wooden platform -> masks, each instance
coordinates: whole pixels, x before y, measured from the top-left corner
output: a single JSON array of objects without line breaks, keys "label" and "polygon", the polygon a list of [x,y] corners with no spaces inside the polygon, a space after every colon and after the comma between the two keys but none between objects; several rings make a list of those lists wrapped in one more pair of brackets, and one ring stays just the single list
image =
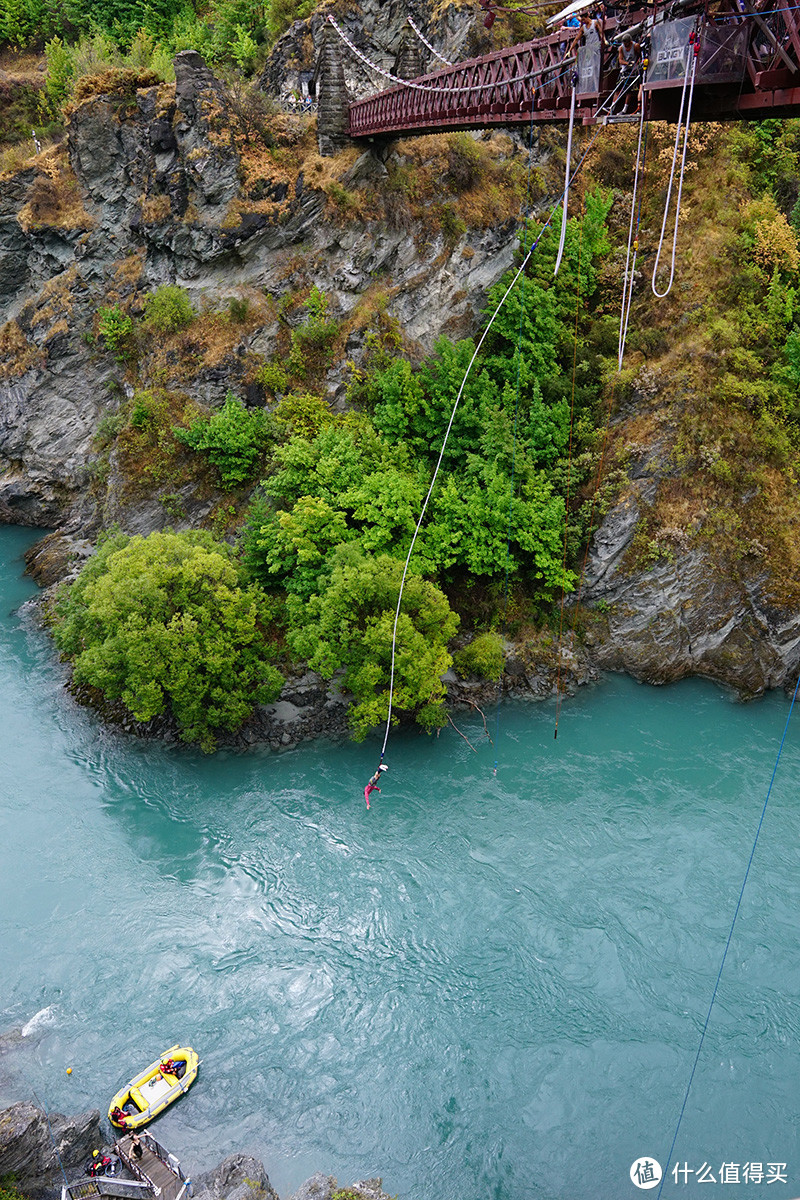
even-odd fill
[{"label": "wooden platform", "polygon": [[183,1193],[189,1191],[190,1185],[183,1175],[179,1162],[162,1147],[147,1132],[143,1131],[139,1134],[143,1150],[142,1158],[138,1159],[131,1154],[132,1139],[130,1134],[123,1135],[116,1144],[116,1149],[125,1167],[138,1179],[150,1185],[153,1194],[163,1200],[175,1200]]}]

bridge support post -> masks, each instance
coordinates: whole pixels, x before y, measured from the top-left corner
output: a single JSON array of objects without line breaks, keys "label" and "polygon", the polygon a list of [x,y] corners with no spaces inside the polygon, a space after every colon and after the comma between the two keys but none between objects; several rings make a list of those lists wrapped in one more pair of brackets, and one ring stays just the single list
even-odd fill
[{"label": "bridge support post", "polygon": [[316,70],[318,109],[317,127],[318,147],[321,156],[332,156],[349,143],[349,109],[350,97],[346,86],[339,45],[334,32],[329,26],[324,29],[322,44]]},{"label": "bridge support post", "polygon": [[424,69],[418,41],[407,21],[403,30],[401,44],[395,61],[393,72],[397,77],[407,80],[415,80],[423,74]]}]

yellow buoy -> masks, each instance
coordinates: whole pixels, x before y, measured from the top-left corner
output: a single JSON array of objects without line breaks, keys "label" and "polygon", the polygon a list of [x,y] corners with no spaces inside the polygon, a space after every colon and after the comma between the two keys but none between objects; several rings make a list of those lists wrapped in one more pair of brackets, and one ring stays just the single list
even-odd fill
[{"label": "yellow buoy", "polygon": [[66,1069],[66,1073],[69,1075],[73,1074],[72,1073],[72,1069],[71,1067],[67,1067]]}]

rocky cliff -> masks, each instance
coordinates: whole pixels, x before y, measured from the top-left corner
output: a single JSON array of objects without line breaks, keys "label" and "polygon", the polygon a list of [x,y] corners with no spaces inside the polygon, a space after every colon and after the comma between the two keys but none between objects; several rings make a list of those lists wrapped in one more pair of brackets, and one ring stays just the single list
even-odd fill
[{"label": "rocky cliff", "polygon": [[[57,528],[69,538],[47,580],[85,556],[96,533],[114,523],[130,533],[206,524],[224,537],[233,527],[228,505],[210,478],[176,459],[159,474],[124,449],[114,422],[139,388],[162,389],[181,405],[218,406],[230,389],[252,406],[274,403],[260,368],[281,361],[298,320],[297,298],[321,288],[339,332],[335,355],[318,365],[313,387],[335,407],[344,407],[348,385],[387,330],[412,360],[430,351],[440,333],[458,336],[475,331],[488,290],[514,260],[521,195],[508,182],[528,155],[515,137],[497,133],[481,138],[481,153],[494,172],[491,187],[468,189],[450,182],[451,141],[430,137],[320,158],[313,119],[223,86],[194,51],[175,60],[176,84],[157,84],[133,72],[113,72],[85,87],[72,114],[67,136],[1,181],[0,202],[0,305],[9,320],[0,330],[0,520]],[[606,667],[659,683],[698,673],[731,685],[746,697],[788,682],[798,670],[800,631],[796,597],[777,587],[768,551],[752,537],[731,556],[720,555],[701,513],[688,528],[663,521],[652,536],[651,513],[674,479],[674,429],[641,444],[637,426],[667,400],[664,382],[657,396],[645,366],[634,379],[631,403],[615,407],[611,426],[621,463],[610,508],[592,542],[581,600],[593,610],[568,641],[570,687]],[[136,320],[150,291],[165,282],[185,287],[200,318],[185,334],[138,343],[135,360],[113,352],[100,334],[99,314],[110,305]],[[302,675],[249,737],[266,736],[276,745],[341,723],[342,698],[315,678]],[[276,46],[261,83],[275,96],[309,88],[323,35],[322,15],[295,24]],[[397,5],[367,5],[343,20],[351,37],[391,71],[408,31]],[[550,694],[561,668],[554,650],[529,642],[511,649],[504,686],[513,694]],[[483,50],[471,11],[451,6],[427,14],[426,35],[448,58]],[[536,199],[543,209],[559,175],[557,134],[536,133]],[[348,87],[357,93],[375,85],[351,62],[344,67]],[[480,694],[453,682],[452,695],[467,704]],[[626,210],[622,191],[611,217]],[[226,315],[230,302],[238,303],[239,319]]]},{"label": "rocky cliff", "polygon": [[[133,533],[175,522],[159,502],[157,486],[130,504],[113,460],[98,481],[98,426],[138,384],[170,386],[213,406],[231,389],[256,404],[265,402],[264,392],[252,383],[255,367],[275,354],[287,319],[280,302],[315,285],[327,295],[330,315],[347,327],[342,356],[319,383],[334,403],[343,399],[348,371],[358,366],[375,312],[397,322],[410,354],[428,352],[441,332],[458,335],[474,328],[487,290],[510,264],[516,245],[515,201],[498,224],[495,213],[448,238],[436,220],[416,213],[387,187],[387,165],[371,152],[348,151],[332,166],[317,156],[312,120],[268,110],[258,118],[268,122],[272,154],[247,142],[247,117],[193,51],[176,58],[176,85],[138,87],[139,79],[101,79],[72,115],[66,144],[53,146],[3,183],[0,195],[0,243],[4,248],[0,306],[10,318],[0,332],[0,516],[6,521],[92,532],[114,521]],[[163,283],[180,283],[209,318],[196,345],[146,349],[136,371],[107,352],[97,334],[98,311],[110,304],[137,315],[145,292]],[[232,297],[244,302],[251,315],[240,327],[211,318]],[[190,525],[208,512],[189,488],[179,499]],[[520,151],[512,139],[500,137],[497,153],[513,157]],[[415,151],[392,151],[400,163],[413,163]],[[215,346],[201,340],[213,324]]]},{"label": "rocky cliff", "polygon": [[[10,1178],[22,1194],[37,1200],[49,1200],[58,1195],[65,1176],[71,1184],[84,1177],[83,1167],[104,1140],[99,1111],[94,1110],[72,1117],[51,1113],[47,1116],[31,1104],[18,1103],[0,1111],[0,1179]],[[228,1157],[210,1171],[197,1175],[193,1180],[195,1200],[279,1200],[262,1163],[249,1155],[238,1153]],[[317,1173],[304,1183],[288,1200],[330,1200],[341,1188],[336,1178]],[[347,1188],[348,1200],[390,1200],[383,1191],[380,1177],[353,1183]],[[180,1156],[180,1147],[172,1147]]]}]

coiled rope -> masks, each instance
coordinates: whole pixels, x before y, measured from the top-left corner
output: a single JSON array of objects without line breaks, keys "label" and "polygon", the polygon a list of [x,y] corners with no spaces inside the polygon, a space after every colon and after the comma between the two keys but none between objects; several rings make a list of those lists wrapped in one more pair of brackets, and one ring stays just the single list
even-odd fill
[{"label": "coiled rope", "polygon": [[[659,243],[652,275],[652,291],[657,298],[665,298],[671,289],[675,273],[677,241],[684,175],[691,115],[691,107],[699,48],[699,42],[696,32],[693,32],[689,40],[692,56],[691,70],[686,72],[682,89],[675,144]],[[669,211],[680,138],[682,130],[684,135],[674,226],[669,280],[665,291],[659,292],[656,286],[656,279],[662,250]],[[685,127],[683,123],[688,84],[688,93]]]},{"label": "coiled rope", "polygon": [[456,65],[447,59],[438,52],[427,39],[409,15],[406,20],[419,39],[433,55],[434,57],[447,66],[452,67]]},{"label": "coiled rope", "polygon": [[662,1192],[688,1100],[719,986],[745,890],[781,757],[800,684],[800,675],[798,675],[784,729],[754,839],[729,931],[695,1057],[690,1074],[672,1142],[665,1164],[656,1200],[661,1197]]},{"label": "coiled rope", "polygon": [[[639,199],[638,213],[636,203],[640,172],[643,173],[644,161],[646,157],[647,139],[646,133],[644,139],[644,153],[642,153],[645,108],[646,104],[643,98],[641,106],[641,115],[639,128],[629,230],[627,248],[618,345],[618,373],[622,368],[632,297],[638,248],[638,235],[641,213],[641,195]],[[636,224],[636,235],[634,238],[634,220]]]},{"label": "coiled rope", "polygon": [[[562,194],[523,259],[511,282],[495,308],[474,350],[461,383],[452,409],[430,485],[424,500],[420,514],[404,564],[393,626],[388,709],[384,738],[380,754],[380,762],[384,759],[391,726],[396,658],[397,631],[405,583],[412,554],[439,472],[455,417],[468,377],[488,334],[508,297],[515,287],[546,230],[550,226],[563,198]],[[600,132],[598,128],[586,148],[573,174],[573,179],[580,170]]]}]

